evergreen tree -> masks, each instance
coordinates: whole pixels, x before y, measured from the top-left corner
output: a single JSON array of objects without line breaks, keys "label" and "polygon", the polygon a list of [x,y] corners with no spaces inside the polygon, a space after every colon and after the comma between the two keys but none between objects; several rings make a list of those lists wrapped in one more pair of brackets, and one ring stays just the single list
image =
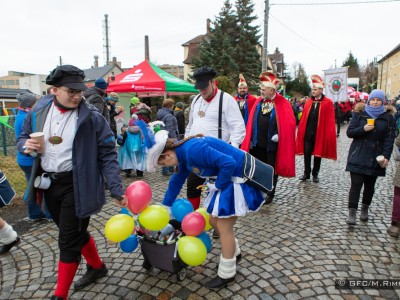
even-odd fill
[{"label": "evergreen tree", "polygon": [[254,14],[254,3],[250,0],[236,0],[235,7],[236,7],[238,31],[236,33],[237,39],[235,55],[235,61],[239,68],[239,73],[243,74],[250,87],[258,83],[261,70],[260,55],[258,52],[256,47],[261,36],[259,27],[253,25],[257,18]]},{"label": "evergreen tree", "polygon": [[348,56],[344,62],[343,63],[342,67],[348,67],[348,77],[351,77],[360,78],[361,75],[360,68],[358,61],[354,56],[351,51],[350,51]]},{"label": "evergreen tree", "polygon": [[217,72],[219,76],[225,76],[229,78],[235,86],[237,86],[239,73],[242,73],[246,79],[250,88],[258,83],[258,77],[261,71],[261,66],[260,55],[257,50],[258,41],[260,37],[259,32],[259,27],[250,25],[255,21],[257,17],[253,15],[254,9],[254,5],[251,0],[236,0],[236,13],[233,9],[229,0],[225,0],[224,5],[219,15],[213,23],[213,27],[208,40],[205,40],[201,43],[199,57],[193,59],[192,64],[194,69],[206,65],[213,67]]},{"label": "evergreen tree", "polygon": [[236,42],[235,38],[237,30],[237,19],[229,0],[226,0],[220,14],[213,23],[214,27],[211,30],[210,41],[202,41],[200,48],[200,55],[198,59],[193,60],[194,69],[206,65],[207,65],[215,69],[219,76],[227,76],[232,80],[238,73],[238,66],[234,59],[235,53],[235,46]]},{"label": "evergreen tree", "polygon": [[293,79],[290,75],[286,83],[286,93],[292,96],[298,96],[300,95],[305,96],[310,94],[311,89],[309,84],[308,77],[302,64],[297,62],[293,64],[293,75],[294,73]]}]

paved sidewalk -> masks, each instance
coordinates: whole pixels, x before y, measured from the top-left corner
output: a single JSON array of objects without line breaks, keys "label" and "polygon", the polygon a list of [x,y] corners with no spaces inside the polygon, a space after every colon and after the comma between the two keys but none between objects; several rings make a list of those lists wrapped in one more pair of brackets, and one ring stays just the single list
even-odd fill
[{"label": "paved sidewalk", "polygon": [[[213,249],[202,266],[188,268],[186,280],[178,281],[175,274],[155,269],[148,271],[142,268],[143,258],[139,250],[131,254],[122,253],[115,244],[108,243],[103,234],[104,225],[108,219],[120,211],[110,201],[99,214],[92,218],[90,230],[98,245],[100,254],[110,271],[108,277],[78,292],[70,291],[70,299],[261,299],[400,299],[400,290],[368,289],[341,290],[335,288],[335,280],[352,278],[375,279],[389,279],[400,278],[400,259],[398,241],[386,235],[386,229],[390,221],[393,192],[392,178],[395,170],[394,160],[390,162],[387,177],[378,179],[371,209],[371,218],[368,223],[358,222],[354,229],[346,226],[348,193],[350,182],[349,173],[344,171],[350,141],[342,128],[342,133],[338,140],[338,162],[323,160],[319,183],[301,182],[296,178],[279,180],[276,198],[272,204],[261,208],[258,212],[238,220],[235,231],[241,244],[243,258],[239,264],[235,283],[218,291],[211,291],[202,286],[205,281],[216,274],[220,245],[218,241],[214,241]],[[57,233],[54,224],[33,225],[29,232],[23,235],[21,244],[8,255],[0,256],[0,299],[49,299],[55,289],[56,277],[55,268],[58,260]],[[152,186],[155,203],[160,201],[169,181],[159,173],[155,175],[145,174],[144,179]],[[303,172],[303,158],[297,157],[297,178]],[[85,265],[82,261],[76,279],[84,273]],[[124,179],[127,185],[133,180]]]}]

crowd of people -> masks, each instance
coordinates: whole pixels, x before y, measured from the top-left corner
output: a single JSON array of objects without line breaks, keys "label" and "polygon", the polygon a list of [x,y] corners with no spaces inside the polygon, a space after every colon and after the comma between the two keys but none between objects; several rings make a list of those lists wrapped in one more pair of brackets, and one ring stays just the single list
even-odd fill
[{"label": "crowd of people", "polygon": [[[279,190],[278,177],[295,177],[295,155],[304,155],[304,172],[298,179],[303,182],[311,180],[318,185],[322,159],[337,159],[336,138],[343,120],[348,122],[347,136],[352,139],[346,169],[350,173],[351,183],[348,200],[349,213],[347,223],[351,226],[355,225],[360,195],[363,187],[360,220],[366,222],[373,197],[375,184],[379,176],[385,176],[385,170],[391,156],[397,131],[395,107],[385,104],[385,96],[381,90],[373,90],[366,101],[335,103],[323,94],[324,84],[323,77],[312,75],[312,96],[289,101],[278,93],[281,81],[274,73],[267,71],[260,75],[260,97],[251,95],[244,77],[240,73],[237,93],[234,97],[218,88],[215,69],[206,66],[196,69],[193,75],[199,94],[191,98],[190,108],[170,98],[165,98],[153,121],[151,108],[136,97],[132,97],[129,112],[130,120],[118,131],[115,119],[125,109],[118,105],[119,95],[114,92],[107,94],[107,82],[100,77],[89,90],[83,83],[84,72],[75,66],[65,65],[54,69],[46,79],[46,83],[52,86],[50,94],[41,98],[29,93],[18,95],[19,111],[15,128],[19,153],[17,157],[18,164],[25,173],[28,185],[24,198],[28,205],[28,217],[33,220],[46,218],[53,221],[59,230],[59,252],[57,287],[51,299],[66,299],[83,255],[87,263],[87,271],[74,285],[74,289],[81,289],[107,275],[108,269],[98,254],[95,242],[88,230],[91,215],[100,211],[105,202],[105,191],[108,189],[117,206],[126,207],[128,203],[123,191],[120,170],[129,178],[134,171],[139,179],[147,172],[154,172],[160,165],[163,176],[172,176],[162,203],[170,207],[186,181],[187,197],[196,210],[201,204],[202,187],[207,187],[208,194],[203,203],[210,215],[210,222],[214,229],[213,235],[220,238],[221,252],[217,275],[204,285],[209,288],[219,289],[234,281],[237,262],[241,256],[239,241],[235,236],[234,227],[237,218],[256,211],[263,205],[271,203]],[[400,170],[396,173],[392,223],[387,232],[397,238],[400,233]],[[20,239],[11,226],[0,220],[0,254],[6,253],[19,243]],[[31,137],[34,132],[44,133],[41,139]],[[398,137],[395,144],[400,146]]]}]

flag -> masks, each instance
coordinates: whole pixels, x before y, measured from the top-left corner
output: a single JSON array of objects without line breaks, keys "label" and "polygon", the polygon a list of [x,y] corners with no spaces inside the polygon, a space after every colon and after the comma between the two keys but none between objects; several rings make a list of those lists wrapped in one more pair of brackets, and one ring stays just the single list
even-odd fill
[{"label": "flag", "polygon": [[10,128],[13,129],[13,127],[8,124],[9,116],[0,116],[0,124],[6,125],[5,126]]},{"label": "flag", "polygon": [[329,98],[333,100],[333,102],[347,101],[347,84],[348,70],[347,66],[342,68],[338,68],[334,69],[324,70],[325,86],[325,95]]}]

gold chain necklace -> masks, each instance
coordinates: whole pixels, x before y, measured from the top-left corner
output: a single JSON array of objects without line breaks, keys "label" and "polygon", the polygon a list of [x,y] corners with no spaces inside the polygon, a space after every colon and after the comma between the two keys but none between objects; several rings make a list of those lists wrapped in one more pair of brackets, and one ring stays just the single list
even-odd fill
[{"label": "gold chain necklace", "polygon": [[[207,110],[210,104],[210,102],[205,101],[207,100],[202,100],[202,102],[200,102],[200,106],[199,109],[198,114],[200,118],[204,117]],[[203,101],[208,102],[206,103],[209,105],[205,106],[205,103],[203,107]],[[204,108],[204,112],[203,110]]]},{"label": "gold chain necklace", "polygon": [[52,137],[52,132],[51,130],[53,118],[53,112],[55,108],[54,105],[53,105],[50,118],[49,130],[49,134],[50,136],[48,140],[52,145],[60,144],[63,142],[63,138],[62,137],[64,130],[70,119],[73,114],[74,110],[72,110],[66,121],[63,125],[60,136],[59,136],[55,134]]}]

